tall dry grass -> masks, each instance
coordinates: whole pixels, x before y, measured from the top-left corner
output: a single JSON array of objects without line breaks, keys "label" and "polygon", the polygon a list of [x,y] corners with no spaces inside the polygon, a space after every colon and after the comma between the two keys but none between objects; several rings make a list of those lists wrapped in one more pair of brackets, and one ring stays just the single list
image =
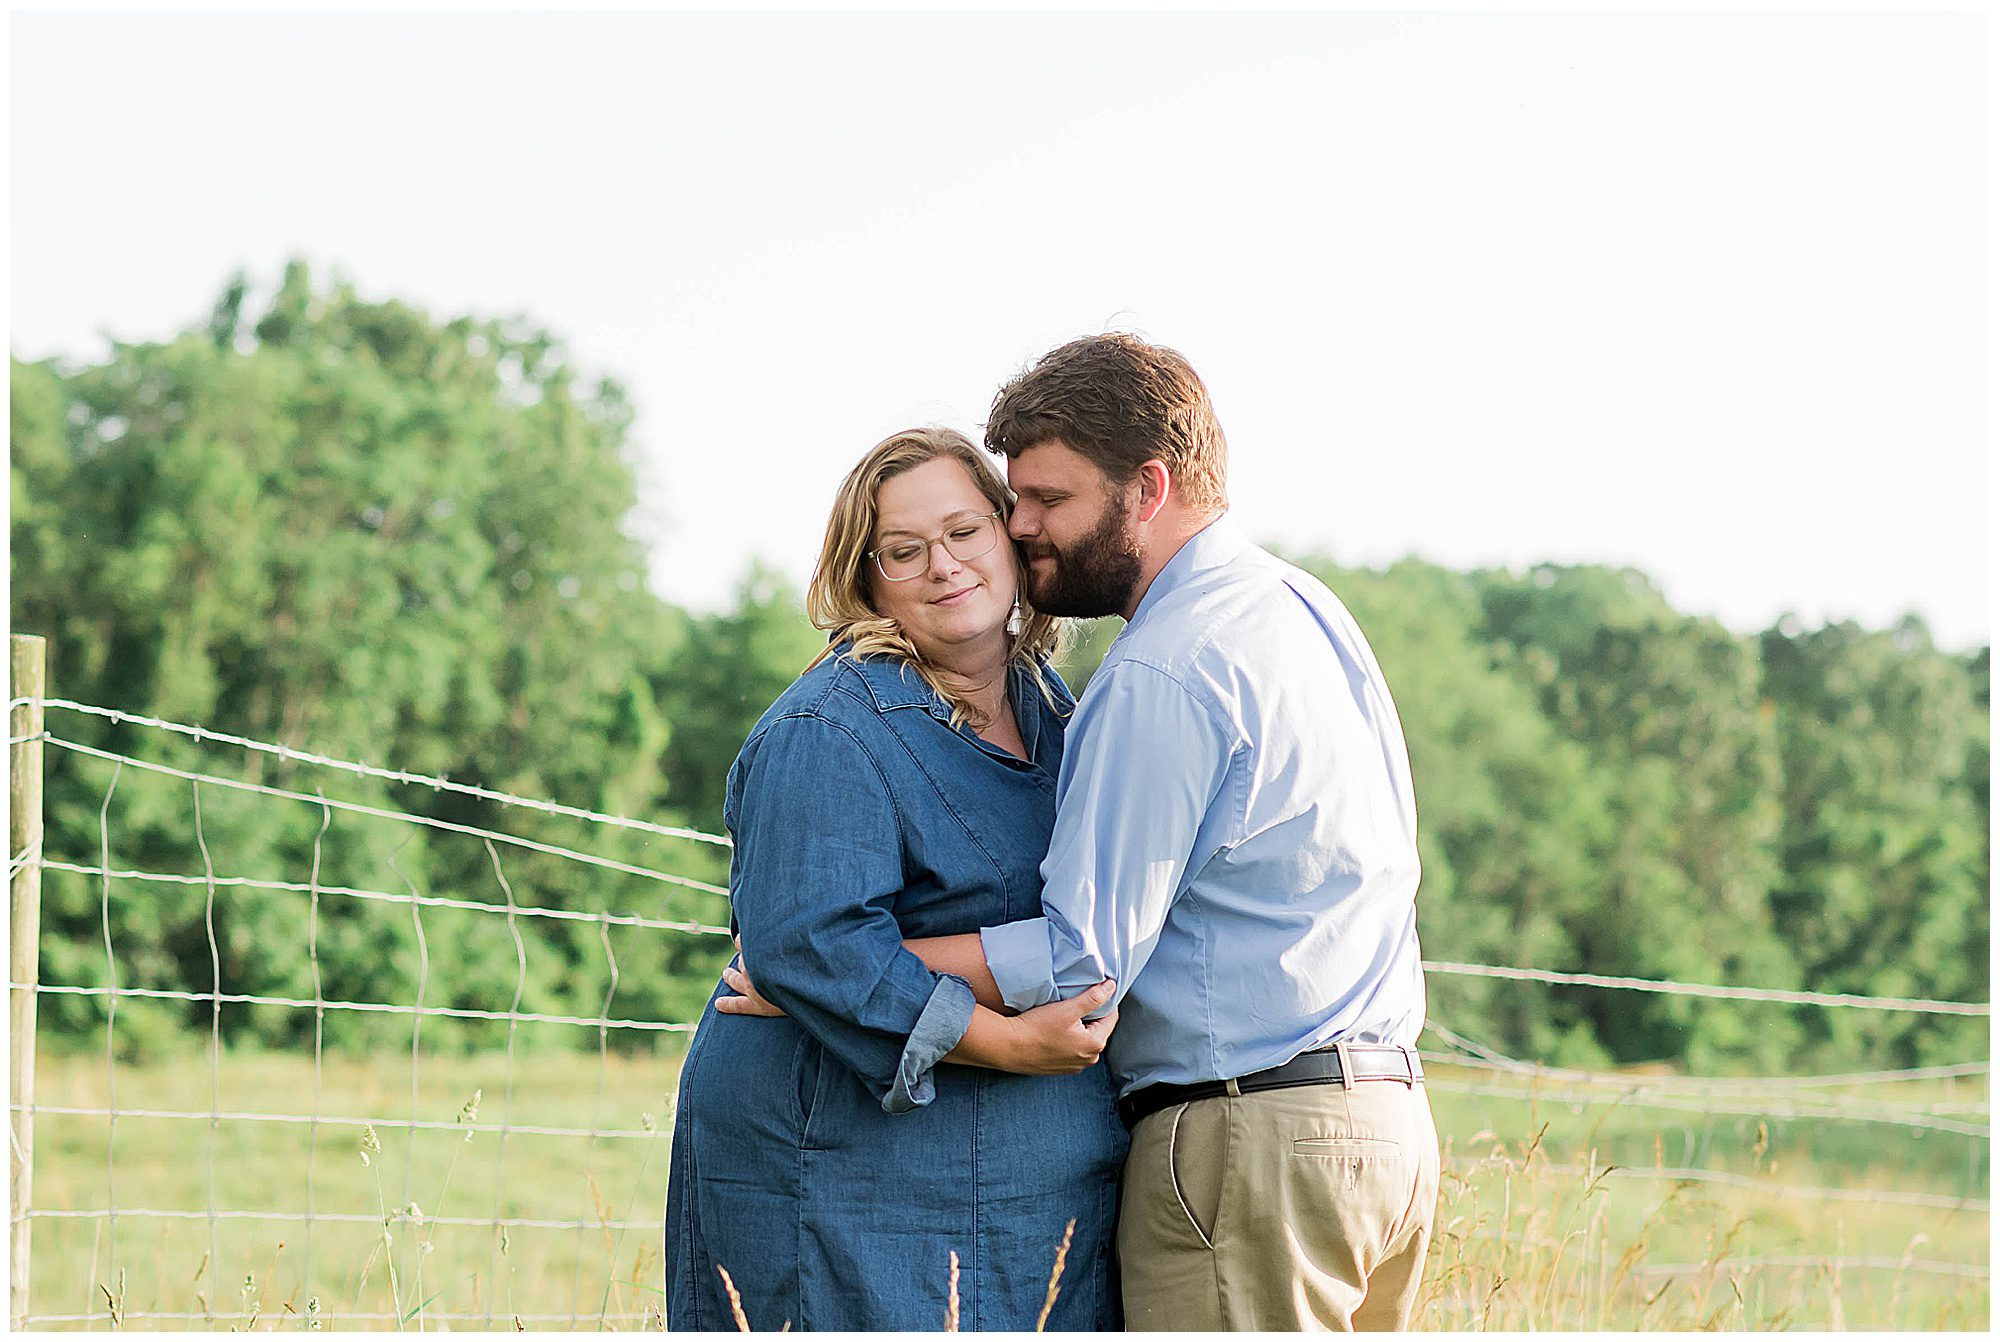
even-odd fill
[{"label": "tall dry grass", "polygon": [[1895,1257],[1856,1253],[1857,1241],[1880,1228],[1864,1203],[1865,1232],[1851,1231],[1847,1213],[1794,1204],[1774,1181],[1772,1192],[1677,1179],[1633,1180],[1588,1149],[1575,1164],[1550,1158],[1543,1130],[1510,1142],[1482,1132],[1463,1144],[1447,1138],[1431,1254],[1413,1323],[1426,1331],[1744,1331],[1880,1329],[1987,1329],[1991,1282],[1983,1275],[1939,1271],[1957,1263],[1986,1261],[1986,1215],[1937,1217],[1962,1222],[1951,1242],[1966,1257],[1937,1263],[1924,1255],[1941,1247],[1927,1231],[1907,1233]]},{"label": "tall dry grass", "polygon": [[[207,1067],[119,1068],[120,1106],[202,1112],[200,1122],[121,1117],[114,1134],[102,1119],[45,1115],[37,1129],[37,1207],[189,1208],[193,1219],[119,1218],[114,1237],[103,1219],[47,1219],[33,1223],[35,1312],[95,1316],[63,1327],[346,1330],[479,1327],[662,1329],[663,1250],[657,1230],[615,1230],[618,1222],[657,1217],[664,1205],[669,1122],[654,1118],[673,1080],[671,1062],[552,1054],[520,1058],[507,1099],[505,1070],[489,1058],[423,1060],[418,1117],[446,1124],[434,1132],[226,1121],[210,1129],[207,1109],[279,1111],[312,1091],[312,1062],[276,1055],[225,1056],[214,1097]],[[1974,1200],[1987,1196],[1984,1143],[1875,1128],[1865,1141],[1831,1121],[1731,1119],[1695,1129],[1625,1105],[1550,1105],[1449,1092],[1451,1069],[1439,1067],[1433,1097],[1445,1157],[1430,1260],[1415,1319],[1423,1329],[1985,1329],[1991,1312],[1988,1280],[1935,1269],[1988,1262],[1988,1216]],[[327,1060],[322,1115],[395,1115],[411,1094],[406,1058]],[[502,1161],[497,1135],[478,1120],[554,1124],[573,1123],[578,1096],[602,1092],[605,1125],[644,1131],[644,1138],[596,1142],[510,1133]],[[103,1105],[108,1085],[102,1060],[45,1058],[37,1095],[44,1104]],[[310,1187],[315,1213],[366,1213],[362,1222],[205,1220],[211,1167],[216,1209],[303,1211]],[[584,1221],[581,1230],[448,1224],[450,1217],[482,1218],[504,1216]],[[1985,1102],[1963,1085],[1920,1096],[1964,1115]],[[1806,1184],[1845,1189],[1845,1201],[1798,1197]],[[1711,1182],[1661,1176],[1686,1164],[1702,1164]],[[1936,1205],[1909,1205],[1892,1194],[1929,1189]]]}]

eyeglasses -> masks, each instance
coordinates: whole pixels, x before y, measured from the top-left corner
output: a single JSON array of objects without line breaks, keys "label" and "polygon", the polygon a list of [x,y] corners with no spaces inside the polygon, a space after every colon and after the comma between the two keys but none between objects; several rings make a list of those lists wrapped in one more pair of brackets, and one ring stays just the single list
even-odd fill
[{"label": "eyeglasses", "polygon": [[941,543],[952,557],[961,562],[968,562],[989,553],[999,541],[998,512],[954,521],[940,536],[929,539],[901,538],[866,554],[874,561],[885,580],[893,582],[907,581],[919,577],[930,567],[931,546]]}]

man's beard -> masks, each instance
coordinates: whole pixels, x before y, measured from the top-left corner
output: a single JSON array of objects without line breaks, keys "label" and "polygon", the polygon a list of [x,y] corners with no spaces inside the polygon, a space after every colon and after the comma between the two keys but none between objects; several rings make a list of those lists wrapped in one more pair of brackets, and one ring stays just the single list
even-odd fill
[{"label": "man's beard", "polygon": [[[1098,525],[1064,552],[1040,537],[1019,542],[1028,596],[1037,609],[1053,616],[1095,618],[1125,611],[1139,579],[1143,562],[1140,546],[1115,500],[1109,500]],[[1039,571],[1026,561],[1045,556],[1053,559],[1051,571]]]}]

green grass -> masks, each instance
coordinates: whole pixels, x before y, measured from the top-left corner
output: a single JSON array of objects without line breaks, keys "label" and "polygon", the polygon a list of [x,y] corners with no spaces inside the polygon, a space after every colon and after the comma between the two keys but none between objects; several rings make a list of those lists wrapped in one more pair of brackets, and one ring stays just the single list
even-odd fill
[{"label": "green grass", "polygon": [[[1602,1098],[1582,1103],[1468,1094],[1457,1087],[1496,1084],[1493,1075],[1432,1066],[1433,1098],[1447,1161],[1419,1324],[1452,1329],[1985,1329],[1991,1312],[1988,1279],[1924,1269],[1942,1264],[1988,1266],[1990,1214],[1980,1205],[1911,1206],[1893,1199],[1903,1193],[1983,1203],[1990,1193],[1989,1142],[1983,1137],[1881,1124],[1763,1114],[1712,1116],[1641,1107],[1612,1086],[1596,1087]],[[1832,1107],[1953,1108],[1952,1118],[1984,1125],[1984,1113],[1956,1111],[1987,1100],[1984,1079],[1865,1086],[1812,1092]],[[1736,1176],[1734,1183],[1696,1181],[1667,1173],[1687,1169]],[[1888,1267],[1764,1260],[1882,1260]],[[1806,1189],[1836,1189],[1849,1197],[1808,1196]]]},{"label": "green grass", "polygon": [[[34,1204],[39,1207],[297,1212],[292,1220],[187,1220],[121,1215],[115,1221],[43,1219],[34,1223],[32,1285],[35,1314],[104,1313],[115,1299],[122,1314],[196,1313],[189,1321],[131,1319],[139,1327],[259,1326],[316,1315],[326,1328],[412,1326],[439,1315],[471,1314],[506,1328],[517,1313],[536,1326],[642,1327],[661,1305],[661,1248],[656,1231],[602,1229],[598,1222],[657,1220],[665,1201],[671,1092],[678,1063],[559,1053],[519,1056],[508,1101],[505,1057],[424,1058],[417,1070],[419,1120],[453,1124],[478,1090],[477,1123],[652,1132],[637,1138],[553,1136],[497,1132],[376,1127],[380,1149],[363,1162],[363,1127],[208,1120],[212,1085],[205,1055],[158,1067],[118,1068],[117,1108],[200,1112],[196,1119],[119,1116],[114,1129],[106,1118],[42,1114],[36,1124]],[[321,1116],[404,1118],[412,1112],[410,1058],[406,1052],[363,1060],[327,1058],[319,1076]],[[310,1059],[253,1053],[223,1057],[216,1105],[225,1113],[312,1113],[314,1078]],[[36,1101],[40,1106],[108,1107],[103,1059],[40,1059]],[[585,1229],[511,1228],[503,1242],[491,1226],[438,1225],[428,1218],[497,1216],[592,1223]],[[304,1222],[309,1192],[315,1214],[360,1214],[362,1222]],[[393,1215],[414,1203],[424,1219]]]},{"label": "green grass", "polygon": [[[114,1303],[125,1325],[142,1328],[304,1328],[477,1327],[490,1311],[494,1326],[656,1328],[662,1297],[658,1232],[600,1224],[658,1219],[664,1202],[674,1060],[535,1052],[517,1056],[509,1101],[504,1056],[424,1057],[417,1071],[416,1116],[447,1128],[416,1133],[384,1123],[364,1164],[362,1127],[208,1120],[208,1112],[313,1113],[315,1074],[309,1057],[226,1053],[214,1095],[205,1052],[169,1063],[116,1070],[117,1108],[192,1111],[198,1118],[94,1117],[38,1115],[34,1203],[39,1210],[124,1208],[118,1219],[37,1219],[33,1224],[32,1302],[36,1316],[94,1314],[94,1321],[40,1326],[102,1328]],[[1440,1066],[1430,1069],[1446,1172],[1418,1324],[1432,1328],[1985,1328],[1991,1311],[1988,1280],[1918,1270],[1925,1263],[1987,1264],[1989,1219],[1984,1210],[1796,1197],[1784,1186],[1928,1192],[1948,1199],[1988,1197],[1988,1143],[1982,1138],[1893,1126],[1759,1115],[1710,1116],[1640,1107],[1610,1087],[1588,1104],[1470,1094],[1456,1087],[1522,1083]],[[402,1119],[413,1111],[408,1050],[327,1060],[318,1074],[318,1114]],[[107,1108],[107,1074],[101,1056],[39,1058],[38,1107]],[[1984,1106],[1986,1078],[1814,1092],[1847,1105]],[[458,1125],[475,1090],[478,1125],[507,1124],[639,1131],[639,1138],[508,1135]],[[502,1244],[490,1225],[436,1225],[434,1216],[490,1219],[499,1216],[589,1222],[584,1229],[513,1228]],[[1904,1270],[1739,1264],[1774,1257],[1909,1260]],[[289,1221],[137,1217],[132,1209],[202,1211],[295,1212]],[[1680,1166],[1737,1174],[1753,1187],[1635,1176]],[[309,1192],[315,1214],[354,1213],[360,1222],[303,1221]],[[415,1202],[423,1219],[395,1215]]]}]

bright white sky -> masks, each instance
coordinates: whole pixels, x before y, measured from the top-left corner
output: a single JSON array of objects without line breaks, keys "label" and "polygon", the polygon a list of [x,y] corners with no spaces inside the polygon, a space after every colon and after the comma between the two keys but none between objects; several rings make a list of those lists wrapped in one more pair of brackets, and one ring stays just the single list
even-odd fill
[{"label": "bright white sky", "polygon": [[581,368],[621,379],[632,394],[656,589],[678,603],[721,606],[756,554],[804,582],[837,479],[868,445],[914,421],[977,430],[997,383],[1064,338],[1117,326],[1182,349],[1208,382],[1229,436],[1235,515],[1260,538],[1374,565],[1411,553],[1454,566],[1627,562],[1653,575],[1677,606],[1754,631],[1782,611],[1882,625],[1915,608],[1950,647],[1990,639],[1990,45],[1983,14],[1480,14],[1095,15],[16,15],[12,22],[12,348],[19,357],[99,358],[105,336],[155,340],[203,317],[236,266],[269,285],[290,255],[445,315],[528,313],[566,340]]}]

